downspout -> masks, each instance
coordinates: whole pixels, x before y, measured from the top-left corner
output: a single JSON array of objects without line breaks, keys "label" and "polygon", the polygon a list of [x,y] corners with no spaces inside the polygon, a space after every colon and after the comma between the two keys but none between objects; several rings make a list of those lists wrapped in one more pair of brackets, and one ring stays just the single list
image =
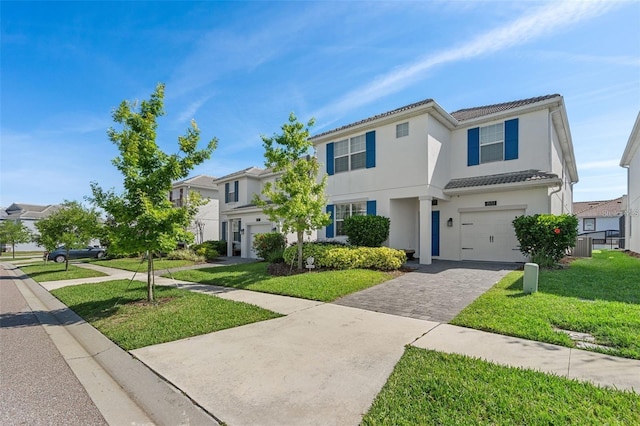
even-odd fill
[{"label": "downspout", "polygon": [[[552,115],[560,111],[559,107],[550,111],[548,115],[548,129],[549,151],[549,171],[553,172],[552,168],[553,162],[553,146]],[[561,191],[564,181],[564,169],[561,174],[561,181],[557,189],[548,194],[548,212],[551,213],[552,201],[552,197],[556,194]]]}]

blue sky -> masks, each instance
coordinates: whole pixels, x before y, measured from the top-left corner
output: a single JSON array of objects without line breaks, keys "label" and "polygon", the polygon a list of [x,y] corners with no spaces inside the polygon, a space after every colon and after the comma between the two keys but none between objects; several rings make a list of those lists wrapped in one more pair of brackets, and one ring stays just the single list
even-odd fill
[{"label": "blue sky", "polygon": [[96,181],[104,188],[120,190],[122,178],[110,161],[119,154],[105,133],[112,124],[111,111],[123,100],[147,99],[158,81],[166,83],[165,115],[159,122],[158,144],[167,152],[177,152],[177,140],[194,117],[202,132],[202,143],[215,136],[221,141],[210,159],[191,173],[219,176],[264,162],[260,135],[277,133],[291,111],[304,121],[315,116],[314,134],[430,97],[447,111],[556,93],[565,97],[580,178],[574,193],[574,201],[616,198],[626,192],[626,171],[618,165],[640,106],[640,2],[441,1],[419,2],[60,2],[1,1],[0,204],[6,207],[12,203],[51,204],[90,196],[90,181]]}]

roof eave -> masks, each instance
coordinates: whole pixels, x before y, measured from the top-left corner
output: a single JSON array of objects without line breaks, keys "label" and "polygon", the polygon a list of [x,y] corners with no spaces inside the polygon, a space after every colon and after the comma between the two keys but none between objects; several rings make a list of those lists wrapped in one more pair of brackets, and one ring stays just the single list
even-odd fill
[{"label": "roof eave", "polygon": [[382,117],[356,125],[347,127],[339,130],[332,131],[308,138],[312,142],[314,146],[333,140],[339,139],[343,135],[358,133],[369,130],[403,119],[407,119],[430,112],[434,112],[433,116],[450,130],[454,129],[458,123],[456,119],[449,114],[441,107],[435,101],[431,101],[413,108]]},{"label": "roof eave", "polygon": [[630,166],[631,162],[637,151],[640,147],[640,112],[639,112],[635,122],[631,133],[620,162],[620,166],[625,168]]},{"label": "roof eave", "polygon": [[499,192],[512,191],[518,189],[526,189],[538,187],[549,187],[561,185],[563,181],[559,178],[553,178],[551,179],[545,179],[503,184],[487,185],[475,186],[462,188],[444,189],[443,193],[447,195],[462,195],[478,193],[493,192]]}]

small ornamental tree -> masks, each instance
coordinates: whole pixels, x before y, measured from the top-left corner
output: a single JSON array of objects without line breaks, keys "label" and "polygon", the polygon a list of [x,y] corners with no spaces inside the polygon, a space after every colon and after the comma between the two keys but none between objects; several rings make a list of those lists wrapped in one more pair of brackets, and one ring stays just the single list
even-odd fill
[{"label": "small ornamental tree", "polygon": [[68,270],[69,260],[69,250],[77,248],[85,247],[89,244],[90,240],[99,236],[101,227],[99,218],[99,214],[96,210],[83,207],[78,201],[65,201],[60,208],[47,217],[36,222],[35,225],[40,235],[35,239],[40,245],[44,246],[47,251],[51,251],[62,244],[66,250],[65,270]]},{"label": "small ornamental tree", "polygon": [[302,250],[305,232],[309,232],[327,225],[331,222],[330,215],[324,212],[326,201],[325,197],[326,175],[318,182],[317,177],[319,170],[319,165],[316,157],[308,155],[313,146],[309,138],[309,127],[313,126],[314,120],[310,120],[306,126],[298,121],[292,112],[289,117],[289,121],[282,126],[282,134],[270,137],[262,136],[263,144],[265,151],[265,166],[271,169],[275,173],[280,175],[276,181],[266,183],[262,191],[263,199],[256,194],[253,201],[274,222],[279,222],[284,233],[293,232],[297,235],[298,263],[298,269],[302,269]]},{"label": "small ornamental tree", "polygon": [[350,216],[344,220],[343,229],[348,238],[348,243],[355,246],[374,247],[380,247],[385,240],[389,239],[390,219],[384,216],[368,215]]},{"label": "small ornamental tree", "polygon": [[28,243],[33,240],[33,236],[27,227],[19,221],[7,220],[3,220],[0,224],[0,245],[11,245],[13,254],[12,256],[15,260],[15,244]]},{"label": "small ornamental tree", "polygon": [[557,263],[565,256],[568,249],[575,246],[577,234],[578,221],[575,216],[565,214],[561,215],[543,214],[537,214],[532,216],[521,216],[516,218],[513,222],[514,229],[520,245],[520,249],[522,253],[529,256],[532,262],[537,263],[543,267],[550,267]]},{"label": "small ornamental tree", "polygon": [[189,194],[188,202],[180,207],[174,207],[166,195],[171,189],[173,181],[186,178],[193,168],[209,158],[218,143],[214,137],[202,150],[197,148],[201,133],[194,120],[184,136],[178,136],[179,154],[167,154],[161,150],[156,142],[157,118],[164,115],[164,85],[159,83],[149,100],[144,100],[140,104],[123,101],[113,113],[113,119],[120,127],[119,131],[111,127],[108,131],[109,138],[119,149],[120,155],[113,160],[113,164],[124,176],[124,192],[118,195],[111,190],[105,191],[95,182],[91,183],[93,195],[92,201],[104,210],[110,218],[108,230],[109,250],[117,254],[140,253],[145,252],[147,260],[147,301],[153,301],[153,259],[155,254],[173,251],[180,242],[189,243],[193,241],[193,234],[187,230],[200,204],[199,194],[193,192]]}]

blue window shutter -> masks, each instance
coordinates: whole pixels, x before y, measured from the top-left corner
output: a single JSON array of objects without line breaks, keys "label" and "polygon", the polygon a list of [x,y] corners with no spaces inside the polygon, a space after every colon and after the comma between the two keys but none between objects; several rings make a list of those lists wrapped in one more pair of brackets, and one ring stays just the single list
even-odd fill
[{"label": "blue window shutter", "polygon": [[371,131],[366,133],[366,168],[372,168],[376,166],[376,135],[375,131]]},{"label": "blue window shutter", "polygon": [[235,180],[237,181],[234,181],[234,200],[232,201],[238,202],[239,198],[239,181]]},{"label": "blue window shutter", "polygon": [[327,144],[326,153],[326,166],[327,174],[329,175],[333,175],[334,173],[334,143],[332,142]]},{"label": "blue window shutter", "polygon": [[505,160],[512,160],[518,158],[518,118],[510,120],[505,121]]},{"label": "blue window shutter", "polygon": [[376,215],[376,209],[377,205],[376,200],[371,200],[367,201],[366,211],[367,215]]},{"label": "blue window shutter", "polygon": [[228,181],[226,184],[225,182],[225,203],[229,203],[229,193],[230,185]]},{"label": "blue window shutter", "polygon": [[472,166],[480,164],[480,148],[479,131],[479,127],[468,129],[468,166]]},{"label": "blue window shutter", "polygon": [[333,238],[334,236],[334,220],[335,210],[334,205],[327,205],[326,208],[326,212],[330,214],[331,222],[330,224],[326,226],[326,238]]},{"label": "blue window shutter", "polygon": [[221,235],[222,233],[220,240],[223,241],[227,241],[227,222],[225,221],[221,223]]}]

